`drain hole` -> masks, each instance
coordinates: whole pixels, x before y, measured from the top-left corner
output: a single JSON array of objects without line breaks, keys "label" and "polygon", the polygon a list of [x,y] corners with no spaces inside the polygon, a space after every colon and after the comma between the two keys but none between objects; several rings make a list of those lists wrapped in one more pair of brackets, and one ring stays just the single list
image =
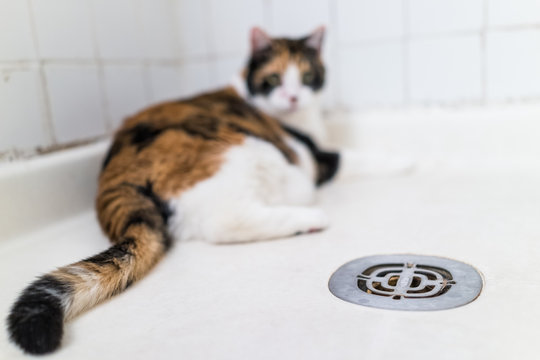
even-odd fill
[{"label": "drain hole", "polygon": [[395,287],[397,284],[398,279],[399,281],[399,276],[393,276],[389,278],[388,283],[391,286]]},{"label": "drain hole", "polygon": [[416,294],[427,293],[431,291],[436,287],[432,285],[430,285],[418,290],[408,290],[407,293],[410,294]]},{"label": "drain hole", "polygon": [[410,286],[412,288],[416,288],[420,286],[421,282],[421,278],[416,276],[414,276]]},{"label": "drain hole", "polygon": [[369,294],[381,296],[390,297],[395,300],[407,298],[429,298],[439,296],[445,294],[455,282],[451,274],[448,270],[438,267],[426,265],[420,265],[408,262],[399,264],[390,263],[373,266],[367,269],[357,276],[357,285],[359,289]]},{"label": "drain hole", "polygon": [[[388,264],[383,264],[377,265],[370,267],[362,272],[363,275],[370,275],[375,271],[381,269],[392,268],[396,268],[398,269],[403,267],[405,265],[402,263],[390,263]],[[385,273],[385,275],[390,272],[397,272],[394,270],[390,270]]]},{"label": "drain hole", "polygon": [[[445,269],[439,267],[423,265],[416,265],[417,270],[418,269],[424,269],[429,271],[427,272],[423,272],[417,271],[417,273],[421,273],[429,277],[427,279],[434,280],[437,278],[433,274],[433,272],[439,273],[444,278],[448,280],[453,280],[453,278],[450,272]],[[429,276],[433,276],[434,277],[430,279]]]},{"label": "drain hole", "polygon": [[374,281],[371,285],[372,285],[372,289],[369,288],[366,280],[362,279],[358,279],[357,284],[358,288],[363,291],[369,294],[374,294],[384,296],[391,296],[394,290],[383,286],[381,282]]}]

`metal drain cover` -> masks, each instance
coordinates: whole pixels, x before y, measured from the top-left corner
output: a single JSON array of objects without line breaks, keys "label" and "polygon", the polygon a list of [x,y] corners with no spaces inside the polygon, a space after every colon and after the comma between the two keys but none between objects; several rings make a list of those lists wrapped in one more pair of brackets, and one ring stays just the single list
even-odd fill
[{"label": "metal drain cover", "polygon": [[441,257],[414,255],[383,255],[365,257],[354,260],[343,265],[331,276],[329,283],[329,289],[336,297],[349,302],[361,305],[386,309],[423,311],[449,309],[464,305],[476,299],[482,290],[483,282],[479,273],[470,265],[457,261]]}]

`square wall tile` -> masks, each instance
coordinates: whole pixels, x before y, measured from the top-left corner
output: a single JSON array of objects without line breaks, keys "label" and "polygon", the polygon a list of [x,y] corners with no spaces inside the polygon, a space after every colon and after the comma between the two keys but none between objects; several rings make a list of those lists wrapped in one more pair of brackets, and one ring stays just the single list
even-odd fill
[{"label": "square wall tile", "polygon": [[404,102],[403,85],[403,45],[399,43],[369,45],[358,47],[346,47],[341,49],[337,68],[332,71],[338,71],[340,101],[345,106],[352,109],[376,105],[400,105]]},{"label": "square wall tile", "polygon": [[105,134],[105,123],[101,98],[97,67],[91,66],[47,65],[45,69],[47,85],[56,137],[59,143],[65,143],[80,140],[88,139]]},{"label": "square wall tile", "polygon": [[27,1],[0,0],[0,60],[6,61],[19,60],[28,60],[36,58],[34,42],[32,38],[32,34],[30,18],[30,12]]},{"label": "square wall tile", "polygon": [[403,36],[403,0],[336,0],[337,12],[337,20],[338,34],[339,41],[343,43],[352,43],[360,41],[376,39],[395,39]]},{"label": "square wall tile", "polygon": [[181,69],[182,77],[182,83],[180,96],[191,96],[214,89],[212,85],[212,78],[214,78],[214,73],[209,62],[203,61],[191,61],[182,65]]},{"label": "square wall tile", "polygon": [[313,0],[309,1],[301,0],[273,0],[271,3],[271,18],[272,24],[271,31],[272,35],[289,36],[298,37],[307,35],[320,25],[330,25],[330,7],[329,0]]},{"label": "square wall tile", "polygon": [[48,144],[48,140],[46,130],[45,113],[41,88],[39,70],[35,68],[23,70],[0,69],[0,120],[0,152],[12,148],[31,148]]},{"label": "square wall tile", "polygon": [[180,50],[180,55],[183,57],[198,56],[207,54],[209,50],[209,38],[211,30],[207,24],[210,22],[208,12],[205,6],[207,1],[178,0],[176,7],[176,18],[178,29],[178,35]]},{"label": "square wall tile", "polygon": [[41,58],[53,59],[76,58],[90,58],[94,56],[94,52],[92,36],[92,30],[90,18],[90,7],[88,1],[58,0],[32,0],[32,4],[38,41],[39,54]]},{"label": "square wall tile", "polygon": [[185,64],[178,66],[174,66],[158,65],[150,67],[150,73],[152,96],[151,102],[156,102],[172,100],[195,95],[204,91],[210,90],[211,81],[210,64],[206,62],[194,62]]},{"label": "square wall tile", "polygon": [[220,54],[248,54],[249,48],[249,32],[251,27],[256,26],[265,28],[269,25],[264,23],[264,11],[263,0],[209,0],[210,22],[206,24],[212,31],[212,52]]},{"label": "square wall tile", "polygon": [[181,97],[181,89],[182,75],[179,66],[154,65],[149,67],[149,73],[151,85],[151,102],[154,103],[178,99]]},{"label": "square wall tile", "polygon": [[247,58],[243,56],[233,56],[229,57],[224,57],[214,61],[211,65],[215,68],[213,72],[214,76],[210,79],[211,86],[225,86],[230,84],[233,78],[241,73],[247,62]]},{"label": "square wall tile", "polygon": [[142,54],[140,43],[138,23],[138,19],[135,12],[135,8],[132,0],[92,0],[94,13],[95,25],[99,54],[100,57],[106,59],[132,59],[140,58]]},{"label": "square wall tile", "polygon": [[149,101],[146,95],[144,80],[144,69],[140,66],[132,66],[106,65],[104,71],[108,114],[114,129],[118,128],[124,119],[126,117],[136,113],[148,105]]},{"label": "square wall tile", "polygon": [[483,4],[484,0],[409,0],[409,28],[411,34],[429,34],[446,33],[456,31],[481,30],[483,23]]},{"label": "square wall tile", "polygon": [[479,100],[482,96],[481,46],[480,35],[454,37],[418,40],[414,40],[410,42],[408,67],[409,65],[409,87],[411,100],[419,102],[428,101],[442,101]]},{"label": "square wall tile", "polygon": [[488,0],[488,27],[498,26],[532,24],[540,24],[540,1],[536,0]]},{"label": "square wall tile", "polygon": [[176,2],[169,0],[138,0],[139,12],[142,24],[142,32],[141,36],[144,44],[144,58],[164,58],[168,59],[177,57],[179,53],[178,44],[176,40],[176,33],[177,29],[175,25]]},{"label": "square wall tile", "polygon": [[489,32],[487,36],[487,95],[489,100],[499,100],[540,96],[540,30],[535,29],[533,30],[526,30],[506,32]]}]

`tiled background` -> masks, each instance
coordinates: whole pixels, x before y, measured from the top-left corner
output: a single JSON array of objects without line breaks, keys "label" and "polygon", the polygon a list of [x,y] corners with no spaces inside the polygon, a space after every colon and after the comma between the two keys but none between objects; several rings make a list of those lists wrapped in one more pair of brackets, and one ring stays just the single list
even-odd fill
[{"label": "tiled background", "polygon": [[124,116],[152,102],[177,97],[226,83],[234,72],[240,68],[246,56],[248,29],[253,25],[260,25],[276,35],[301,35],[322,23],[329,27],[325,56],[329,66],[329,80],[324,104],[329,109],[369,109],[440,105],[467,106],[488,106],[493,103],[540,101],[540,0],[172,0],[0,0],[0,151],[5,159],[35,148],[66,144],[110,134]]}]

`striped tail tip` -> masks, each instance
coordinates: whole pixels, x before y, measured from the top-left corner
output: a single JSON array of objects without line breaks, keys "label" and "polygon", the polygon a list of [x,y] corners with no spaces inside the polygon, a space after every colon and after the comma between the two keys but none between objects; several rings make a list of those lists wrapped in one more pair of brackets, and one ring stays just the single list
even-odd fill
[{"label": "striped tail tip", "polygon": [[55,351],[60,345],[63,336],[64,308],[63,304],[70,293],[70,287],[49,275],[45,275],[37,280],[25,289],[13,306],[7,320],[7,325],[10,339],[24,351],[30,354],[46,354]]}]

